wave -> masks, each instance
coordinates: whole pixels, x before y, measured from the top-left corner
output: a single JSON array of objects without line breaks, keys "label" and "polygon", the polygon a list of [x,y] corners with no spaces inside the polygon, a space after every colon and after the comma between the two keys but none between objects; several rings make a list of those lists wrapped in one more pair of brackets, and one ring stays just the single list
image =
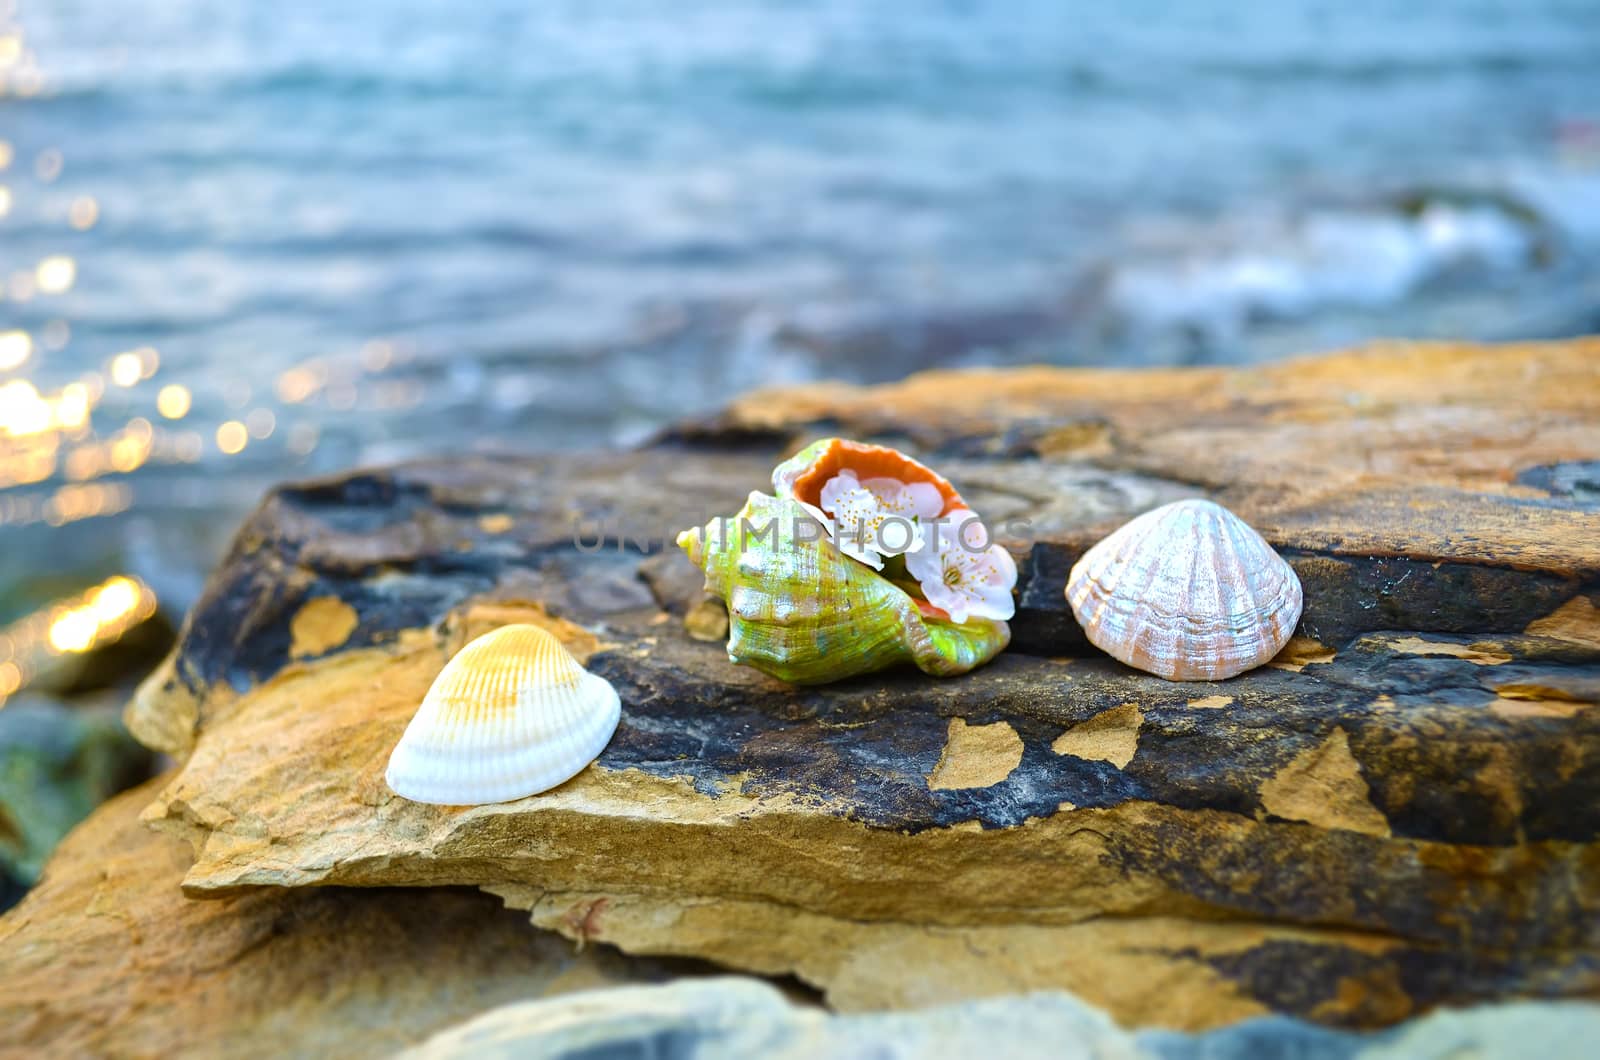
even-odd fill
[{"label": "wave", "polygon": [[799,352],[825,373],[890,378],[930,363],[953,365],[1041,360],[1086,363],[1230,362],[1383,336],[1429,334],[1484,340],[1566,336],[1600,329],[1593,265],[1600,260],[1600,173],[1529,169],[1475,178],[1386,189],[1356,201],[1241,211],[1206,223],[1168,224],[1161,237],[1115,238],[1057,297],[990,306],[930,307],[824,323],[788,318],[767,333],[770,347]]},{"label": "wave", "polygon": [[1400,80],[1482,75],[1512,75],[1573,72],[1592,73],[1595,60],[1592,50],[1541,52],[1509,49],[1478,52],[1349,57],[1305,56],[1251,60],[1198,61],[1187,64],[1187,68],[1196,74],[1250,82],[1290,83],[1323,82],[1369,85]]},{"label": "wave", "polygon": [[1327,310],[1387,308],[1439,288],[1505,283],[1570,269],[1600,253],[1600,173],[1519,172],[1494,180],[1420,186],[1388,193],[1364,204],[1311,207],[1288,213],[1233,218],[1189,230],[1159,246],[1140,249],[1096,267],[1075,300],[1117,330],[1135,337],[1181,329],[1213,345],[1234,342],[1254,321],[1303,319]]}]

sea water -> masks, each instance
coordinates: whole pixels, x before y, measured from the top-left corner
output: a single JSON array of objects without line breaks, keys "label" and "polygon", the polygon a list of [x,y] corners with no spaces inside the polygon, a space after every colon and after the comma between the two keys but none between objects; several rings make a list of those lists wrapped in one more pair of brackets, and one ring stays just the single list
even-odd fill
[{"label": "sea water", "polygon": [[1142,365],[1250,362],[1388,336],[1496,339],[1600,331],[1600,5],[1591,0],[1417,0],[1412,3],[996,0],[921,2],[698,0],[266,2],[19,0],[0,32],[0,207],[0,436],[0,582],[59,565],[138,571],[181,604],[239,516],[269,482],[370,462],[483,448],[544,449],[623,444],[751,386],[828,378],[878,382],[924,367],[1029,362]]}]

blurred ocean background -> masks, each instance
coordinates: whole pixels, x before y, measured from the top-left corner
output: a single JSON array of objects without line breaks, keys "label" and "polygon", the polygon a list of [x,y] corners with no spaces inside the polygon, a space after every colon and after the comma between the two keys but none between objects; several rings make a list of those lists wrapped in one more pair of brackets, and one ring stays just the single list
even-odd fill
[{"label": "blurred ocean background", "polygon": [[1415,0],[1411,3],[990,0],[914,4],[705,0],[270,2],[19,0],[0,21],[0,627],[103,578],[128,575],[180,617],[240,517],[270,483],[370,462],[475,449],[551,449],[626,443],[752,386],[820,378],[880,381],[925,367],[1032,362],[1127,365],[1251,362],[1379,337],[1545,338],[1600,330],[1600,6],[1593,0]]}]

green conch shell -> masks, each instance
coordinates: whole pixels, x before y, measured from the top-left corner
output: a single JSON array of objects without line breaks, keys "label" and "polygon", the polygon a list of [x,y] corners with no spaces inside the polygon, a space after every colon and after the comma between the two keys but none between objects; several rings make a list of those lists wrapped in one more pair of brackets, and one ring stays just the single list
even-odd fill
[{"label": "green conch shell", "polygon": [[909,661],[933,676],[957,676],[985,663],[1006,647],[1010,635],[1007,623],[979,618],[960,624],[925,616],[911,596],[871,569],[842,555],[797,501],[753,492],[739,514],[678,535],[677,542],[706,574],[705,588],[726,601],[730,618],[729,659],[794,684],[831,682]]}]

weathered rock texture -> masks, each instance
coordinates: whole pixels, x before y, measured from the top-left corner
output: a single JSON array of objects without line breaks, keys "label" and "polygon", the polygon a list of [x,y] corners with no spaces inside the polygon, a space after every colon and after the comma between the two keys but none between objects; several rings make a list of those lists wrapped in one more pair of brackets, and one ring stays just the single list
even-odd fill
[{"label": "weathered rock texture", "polygon": [[603,947],[574,956],[567,941],[538,931],[485,895],[459,889],[360,891],[261,891],[217,903],[185,899],[178,885],[191,860],[185,844],[140,826],[136,815],[165,782],[158,779],[107,802],[61,845],[37,888],[0,921],[0,1055],[154,1057],[187,1056],[386,1056],[449,1024],[513,1000],[668,974],[667,966],[630,961]]},{"label": "weathered rock texture", "polygon": [[1366,1032],[1334,1031],[1279,1017],[1197,1035],[1157,1032],[1129,1033],[1067,994],[1044,993],[937,1007],[907,1013],[836,1015],[791,1005],[773,988],[753,979],[715,978],[661,986],[627,987],[567,998],[507,1005],[443,1032],[403,1054],[405,1060],[590,1060],[595,1057],[798,1060],[960,1060],[981,1055],[1019,1060],[1212,1060],[1293,1057],[1297,1060],[1460,1060],[1465,1057],[1585,1057],[1600,1031],[1600,1007],[1577,1003],[1521,1003],[1429,1015],[1400,1031]]},{"label": "weathered rock texture", "polygon": [[[1600,342],[1500,348],[1399,347],[1240,372],[938,374],[883,388],[825,387],[751,399],[630,455],[434,462],[280,489],[248,523],[190,619],[173,660],[129,709],[137,735],[188,760],[145,815],[195,843],[186,892],[220,897],[261,886],[479,884],[572,938],[611,941],[631,952],[692,955],[763,973],[795,972],[842,1008],[895,1006],[1064,986],[1130,1024],[1200,1029],[1271,1011],[1342,1026],[1386,1025],[1435,1005],[1487,998],[1593,996],[1600,980]],[[720,649],[687,633],[707,628],[698,574],[661,539],[738,506],[781,456],[820,433],[905,445],[949,475],[991,524],[1005,524],[1022,572],[1012,650],[978,673],[945,682],[902,671],[801,691],[728,664]],[[1088,649],[1062,598],[1066,570],[1088,545],[1133,513],[1197,492],[1220,500],[1261,530],[1297,568],[1308,601],[1298,636],[1271,667],[1219,684],[1172,684],[1127,670]],[[510,619],[544,622],[620,689],[625,707],[616,738],[596,766],[550,794],[502,806],[445,809],[405,803],[384,789],[383,763],[435,672],[467,637]],[[652,554],[614,543],[653,539]]]}]

